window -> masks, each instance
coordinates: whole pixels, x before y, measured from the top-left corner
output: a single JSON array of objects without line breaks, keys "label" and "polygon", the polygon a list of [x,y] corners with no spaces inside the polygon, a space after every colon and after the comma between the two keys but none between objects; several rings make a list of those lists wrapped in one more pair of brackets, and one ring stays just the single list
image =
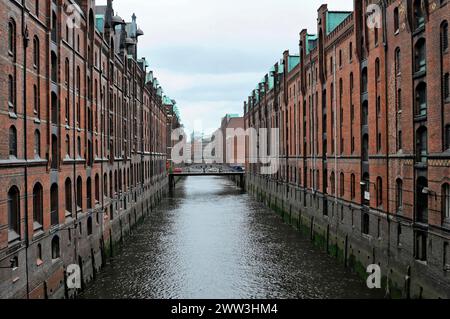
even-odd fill
[{"label": "window", "polygon": [[53,10],[52,15],[52,21],[51,28],[52,26],[51,33],[51,39],[53,42],[57,42],[57,16],[55,12]]},{"label": "window", "polygon": [[417,85],[416,90],[416,116],[426,116],[427,114],[427,88],[426,83],[422,82]]},{"label": "window", "polygon": [[59,224],[59,215],[58,217],[59,207],[58,188],[58,184],[53,184],[50,191],[50,198],[51,196],[50,202],[51,210],[50,208],[51,214],[51,226],[55,226]]},{"label": "window", "polygon": [[394,10],[394,31],[395,33],[399,32],[399,10],[397,6]]},{"label": "window", "polygon": [[362,92],[365,93],[368,91],[368,75],[367,68],[364,68],[362,72]]},{"label": "window", "polygon": [[380,60],[377,58],[375,62],[375,75],[376,81],[379,81],[380,79]]},{"label": "window", "polygon": [[369,139],[367,134],[366,133],[363,137],[362,148],[362,158],[363,162],[368,162],[369,160]]},{"label": "window", "polygon": [[401,61],[401,53],[400,48],[396,48],[395,53],[395,70],[397,75],[401,74],[401,67],[400,63]]},{"label": "window", "polygon": [[87,192],[86,190],[87,194],[85,195],[87,195],[86,199],[87,205],[87,209],[91,209],[92,207],[92,188],[91,177],[87,178]]},{"label": "window", "polygon": [[35,84],[33,88],[34,98],[34,112],[38,119],[40,116],[40,109],[39,92],[38,88]]},{"label": "window", "polygon": [[351,174],[351,186],[350,184],[351,192],[351,198],[352,200],[355,199],[356,195],[356,179],[354,174]]},{"label": "window", "polygon": [[414,12],[414,23],[415,29],[418,29],[423,27],[425,23],[425,16],[422,3],[423,0],[414,0],[413,10]]},{"label": "window", "polygon": [[331,189],[330,194],[333,194],[334,196],[335,192],[335,174],[333,171],[330,176],[330,181]]},{"label": "window", "polygon": [[342,199],[345,195],[345,180],[344,173],[341,173],[340,176],[340,196]]},{"label": "window", "polygon": [[383,186],[382,179],[383,178],[379,177],[377,179],[377,185],[376,183],[377,189],[377,206],[379,207],[383,205]]},{"label": "window", "polygon": [[416,153],[417,151],[416,158],[416,162],[418,163],[427,164],[428,154],[427,134],[427,130],[425,127],[421,127],[417,130],[416,135]]},{"label": "window", "polygon": [[37,183],[34,187],[33,192],[33,213],[34,229],[35,231],[40,230],[42,229],[43,221],[43,189],[41,184]]},{"label": "window", "polygon": [[442,23],[441,30],[441,49],[442,53],[444,53],[448,51],[448,22],[446,21]]},{"label": "window", "polygon": [[65,63],[65,83],[68,88],[70,84],[70,64],[68,58],[66,58]]},{"label": "window", "polygon": [[15,21],[11,19],[8,25],[8,46],[9,54],[15,58],[16,54],[16,26]]},{"label": "window", "polygon": [[443,222],[448,223],[450,223],[450,188],[449,184],[444,184],[442,188],[442,212]]},{"label": "window", "polygon": [[100,181],[98,173],[95,177],[95,201],[98,203],[100,200]]},{"label": "window", "polygon": [[419,177],[416,184],[416,221],[420,223],[428,223],[428,181],[427,179],[423,177]]},{"label": "window", "polygon": [[403,182],[401,179],[397,179],[396,184],[396,209],[397,213],[401,213],[403,209]]},{"label": "window", "polygon": [[78,135],[77,140],[77,156],[80,157],[81,157],[81,139]]},{"label": "window", "polygon": [[72,184],[70,178],[67,178],[65,182],[65,204],[66,216],[68,212],[69,213],[72,214]]},{"label": "window", "polygon": [[10,236],[10,241],[13,240],[20,239],[20,193],[17,187],[13,185],[8,193],[8,219],[9,231],[14,236]]},{"label": "window", "polygon": [[57,136],[53,134],[52,136],[51,155],[52,155],[51,162],[51,169],[56,170],[58,169],[59,160],[58,151],[58,141]]},{"label": "window", "polygon": [[426,43],[424,38],[420,38],[417,42],[415,46],[415,72],[422,72],[426,71]]},{"label": "window", "polygon": [[417,231],[415,234],[415,259],[419,261],[426,262],[427,260],[427,233],[422,231]]},{"label": "window", "polygon": [[76,196],[77,200],[76,202],[77,204],[78,210],[82,210],[83,205],[82,204],[82,178],[80,177],[78,177],[77,182],[77,192]]},{"label": "window", "polygon": [[41,147],[40,134],[39,130],[36,130],[34,136],[34,154],[35,158],[40,158],[41,154]]},{"label": "window", "polygon": [[368,125],[368,102],[366,101],[364,101],[362,107],[362,115],[361,113],[362,119],[362,125]]},{"label": "window", "polygon": [[55,236],[52,240],[51,244],[52,252],[52,260],[55,260],[60,258],[60,241],[58,236]]},{"label": "window", "polygon": [[15,79],[13,75],[9,75],[8,78],[8,106],[9,112],[14,113],[16,113],[16,86]]},{"label": "window", "polygon": [[17,150],[17,131],[15,127],[13,126],[11,126],[9,130],[9,155],[10,157],[17,158],[18,155]]},{"label": "window", "polygon": [[352,61],[353,55],[353,46],[352,42],[350,42],[349,47],[349,60]]},{"label": "window", "polygon": [[362,213],[362,233],[366,235],[369,235],[370,233],[370,217],[368,213]]},{"label": "window", "polygon": [[443,89],[442,87],[443,95],[443,99],[446,101],[450,100],[450,91],[449,87],[450,83],[450,78],[449,73],[446,73],[443,78]]},{"label": "window", "polygon": [[33,44],[33,62],[34,66],[38,71],[39,73],[40,57],[40,50],[39,39],[36,37],[34,37]]},{"label": "window", "polygon": [[87,230],[88,236],[92,235],[93,231],[92,218],[91,215],[89,218],[88,216],[87,223]]},{"label": "window", "polygon": [[51,53],[51,78],[52,82],[57,83],[58,81],[58,61],[56,53],[53,50]]}]

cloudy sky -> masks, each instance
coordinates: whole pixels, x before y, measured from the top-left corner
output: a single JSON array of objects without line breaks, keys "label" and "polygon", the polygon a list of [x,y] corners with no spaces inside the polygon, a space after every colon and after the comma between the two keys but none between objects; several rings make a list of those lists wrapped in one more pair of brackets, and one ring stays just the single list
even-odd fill
[{"label": "cloudy sky", "polygon": [[[192,131],[195,122],[201,120],[204,132],[209,133],[219,126],[221,118],[228,113],[243,114],[243,102],[268,70],[281,58],[284,50],[289,49],[291,53],[298,53],[298,40],[300,29],[307,28],[310,33],[316,33],[317,8],[326,1],[310,0],[171,0],[114,0],[114,11],[126,20],[131,20],[131,15],[136,12],[138,25],[146,34],[140,38],[139,56],[144,56],[148,59],[166,94],[176,100],[181,113],[182,121],[188,131]],[[352,10],[353,0],[327,0],[329,10]],[[97,0],[96,4],[105,4],[107,0]]]}]

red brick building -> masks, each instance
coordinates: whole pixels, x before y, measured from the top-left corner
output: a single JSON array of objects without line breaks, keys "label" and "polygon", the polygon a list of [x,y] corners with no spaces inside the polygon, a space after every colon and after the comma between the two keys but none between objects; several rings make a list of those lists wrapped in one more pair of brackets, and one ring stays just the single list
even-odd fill
[{"label": "red brick building", "polygon": [[137,26],[135,15],[129,23],[115,15],[110,0],[106,6],[96,6],[94,0],[54,0],[50,1],[6,0],[0,3],[0,50],[1,60],[0,129],[4,137],[0,143],[0,264],[0,289],[0,298],[50,298],[69,297],[72,293],[65,288],[65,270],[69,264],[78,264],[81,268],[84,283],[89,282],[112,252],[115,245],[143,215],[148,214],[161,198],[166,186],[166,111],[162,104],[162,89],[149,71],[145,59],[137,59],[138,38],[144,34]]},{"label": "red brick building", "polygon": [[275,65],[244,104],[246,128],[274,127],[280,129],[280,168],[278,174],[269,177],[259,174],[260,164],[247,163],[249,190],[261,199],[281,212],[285,218],[299,228],[304,228],[318,241],[345,263],[357,267],[375,263],[381,266],[385,285],[389,284],[392,295],[412,296],[450,297],[450,116],[448,26],[450,2],[442,0],[394,0],[388,1],[354,1],[354,12],[329,11],[326,4],[318,8],[317,31],[301,30],[298,56],[285,52],[281,61]]}]

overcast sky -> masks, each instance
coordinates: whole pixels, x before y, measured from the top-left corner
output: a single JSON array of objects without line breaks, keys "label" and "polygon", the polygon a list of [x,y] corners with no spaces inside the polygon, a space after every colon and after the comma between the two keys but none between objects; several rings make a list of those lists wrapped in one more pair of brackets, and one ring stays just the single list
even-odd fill
[{"label": "overcast sky", "polygon": [[[115,0],[113,4],[116,13],[126,20],[131,20],[131,15],[136,12],[138,25],[146,34],[140,38],[139,49],[139,57],[146,57],[164,89],[166,95],[176,100],[181,113],[182,121],[188,131],[192,131],[195,121],[202,120],[204,133],[210,133],[220,125],[221,118],[228,113],[243,114],[243,102],[275,62],[281,58],[284,50],[289,49],[291,53],[298,53],[299,32],[306,27],[310,33],[316,33],[317,10],[322,3],[328,3],[329,10],[352,10],[353,0],[330,0],[326,1],[310,0],[143,0]],[[97,0],[96,4],[105,4],[107,0]]]}]

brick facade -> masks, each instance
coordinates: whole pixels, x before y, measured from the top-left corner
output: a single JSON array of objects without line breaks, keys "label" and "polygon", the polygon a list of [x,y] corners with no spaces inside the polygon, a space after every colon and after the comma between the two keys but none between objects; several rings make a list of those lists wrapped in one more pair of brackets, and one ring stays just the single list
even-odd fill
[{"label": "brick facade", "polygon": [[[279,127],[281,164],[278,174],[269,176],[259,175],[260,164],[247,163],[247,182],[249,190],[268,204],[278,209],[299,227],[307,222],[309,233],[323,236],[327,249],[333,246],[345,262],[355,261],[364,267],[374,262],[381,265],[385,278],[384,282],[404,297],[413,296],[450,297],[450,192],[450,148],[449,144],[450,106],[448,75],[450,71],[448,41],[449,1],[435,0],[427,1],[392,0],[388,1],[354,1],[354,12],[331,12],[325,4],[318,8],[317,31],[301,30],[299,38],[299,56],[286,52],[244,104],[246,128]],[[376,4],[379,11],[366,11],[370,4]],[[380,28],[370,27],[374,20]]]},{"label": "brick facade", "polygon": [[114,247],[140,218],[148,214],[161,198],[166,187],[167,115],[162,103],[162,89],[147,67],[145,59],[137,59],[138,38],[144,33],[137,27],[135,15],[128,24],[114,14],[111,1],[105,6],[96,6],[94,0],[55,0],[51,1],[5,0],[0,3],[0,83],[0,128],[3,138],[0,142],[0,267],[13,265],[13,269],[0,269],[0,298],[49,298],[72,297],[65,287],[65,268],[72,263],[81,266],[84,283],[90,282]]}]

